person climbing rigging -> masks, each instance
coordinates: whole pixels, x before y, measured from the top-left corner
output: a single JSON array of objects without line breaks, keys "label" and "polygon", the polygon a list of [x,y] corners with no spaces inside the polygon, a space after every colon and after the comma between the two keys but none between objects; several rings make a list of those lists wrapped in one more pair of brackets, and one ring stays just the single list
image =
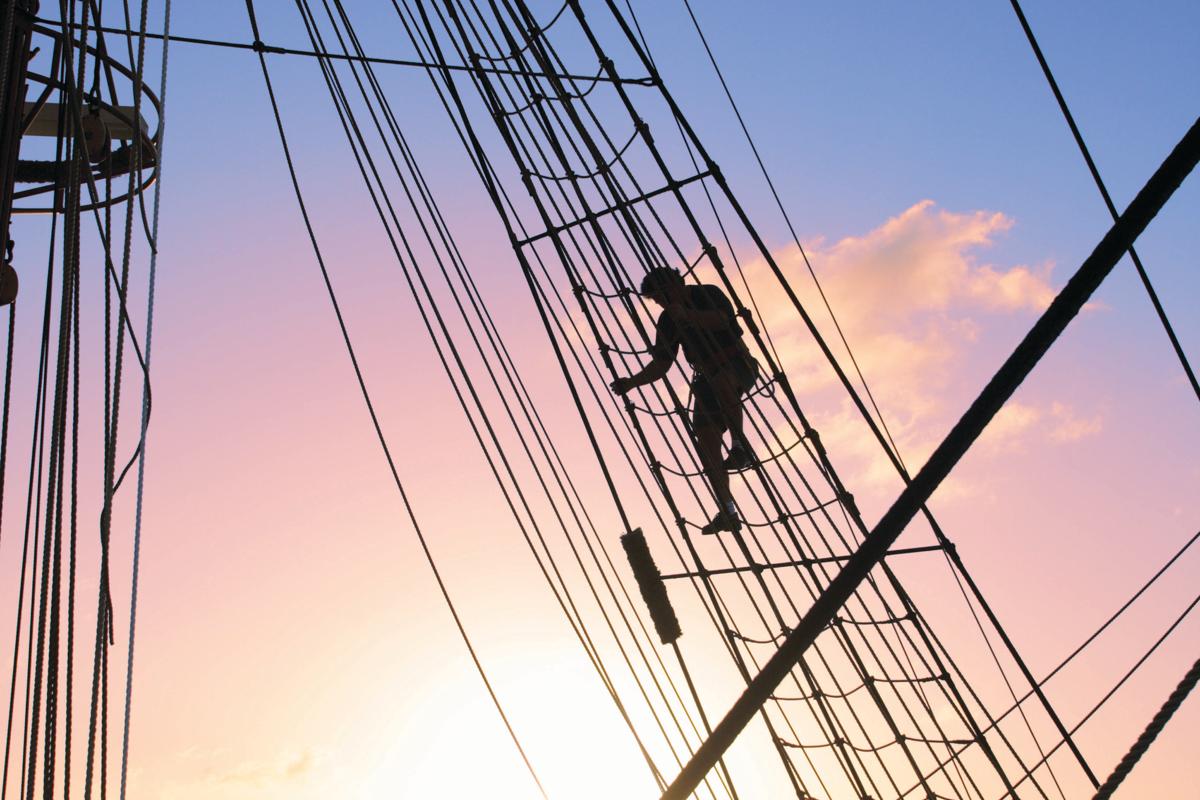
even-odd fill
[{"label": "person climbing rigging", "polygon": [[[633,375],[612,381],[611,389],[621,397],[635,388],[663,379],[675,361],[680,347],[693,369],[692,388],[692,426],[697,455],[719,505],[718,513],[701,529],[703,534],[740,531],[741,524],[731,492],[728,472],[744,470],[755,463],[743,433],[742,397],[756,382],[760,366],[747,349],[732,303],[718,287],[709,285],[686,285],[680,272],[670,268],[651,269],[641,283],[640,295],[664,308],[657,321],[651,362]],[[721,452],[724,431],[730,431],[729,455],[722,461]]]}]

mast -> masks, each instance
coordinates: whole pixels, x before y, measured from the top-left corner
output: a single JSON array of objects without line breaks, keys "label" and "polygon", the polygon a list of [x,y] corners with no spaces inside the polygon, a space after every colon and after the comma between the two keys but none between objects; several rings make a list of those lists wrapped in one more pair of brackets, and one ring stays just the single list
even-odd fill
[{"label": "mast", "polygon": [[5,294],[4,280],[10,274],[13,244],[8,236],[13,208],[13,195],[24,113],[24,104],[27,87],[27,65],[29,60],[34,16],[38,9],[38,0],[4,0],[0,5],[0,80],[0,179],[0,245],[4,272],[0,282],[0,298]]}]

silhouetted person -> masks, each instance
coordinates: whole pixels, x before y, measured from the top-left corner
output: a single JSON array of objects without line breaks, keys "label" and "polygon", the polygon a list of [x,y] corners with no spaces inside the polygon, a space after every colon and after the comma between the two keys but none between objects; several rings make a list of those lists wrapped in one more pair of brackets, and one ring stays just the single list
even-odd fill
[{"label": "silhouetted person", "polygon": [[[741,525],[729,487],[728,471],[745,469],[753,464],[753,458],[742,431],[742,397],[756,382],[759,368],[744,342],[732,303],[719,288],[709,285],[687,286],[678,271],[668,268],[657,268],[649,271],[641,283],[640,295],[664,308],[656,323],[655,342],[651,350],[653,360],[634,375],[613,381],[611,387],[618,395],[663,378],[675,360],[680,346],[694,370],[691,389],[693,397],[692,424],[699,459],[718,502],[719,512],[701,529],[704,534],[740,530]],[[727,429],[731,436],[729,456],[722,462],[721,451],[723,434]]]}]

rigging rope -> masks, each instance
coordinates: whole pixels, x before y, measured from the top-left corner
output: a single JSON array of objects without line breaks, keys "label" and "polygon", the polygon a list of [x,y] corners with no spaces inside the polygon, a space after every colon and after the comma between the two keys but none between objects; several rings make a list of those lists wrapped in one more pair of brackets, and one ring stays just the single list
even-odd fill
[{"label": "rigging rope", "polygon": [[[140,548],[142,531],[146,446],[150,416],[149,395],[144,395],[140,427],[134,520],[131,586],[123,719],[119,799],[126,798],[134,665],[138,592],[140,572]],[[170,36],[171,0],[165,0],[162,58],[159,94],[159,136],[155,160],[157,175],[153,203],[148,274],[148,292],[144,359],[146,375],[149,381],[156,289],[157,263],[159,251],[159,223],[165,131],[166,97]]]},{"label": "rigging rope", "polygon": [[[1199,594],[1184,610],[1167,629],[1120,679],[1080,720],[1070,731],[1071,735],[1075,733],[1094,716],[1141,667],[1149,658],[1168,638],[1186,618],[1196,606],[1200,604]],[[1049,758],[1065,743],[1064,739],[1047,753],[1044,760]],[[1028,775],[1015,785],[1019,786]],[[1034,769],[1040,765],[1034,765]],[[1015,795],[1015,791],[1009,794]]]},{"label": "rigging rope", "polygon": [[611,169],[624,155],[629,148],[643,133],[643,126],[638,125],[626,142],[610,159],[591,171],[586,171],[582,173],[577,173],[572,170],[565,175],[545,175],[532,170],[527,173],[531,176],[550,181],[573,181],[581,179],[597,177]]},{"label": "rigging rope", "polygon": [[[312,50],[295,49],[266,44],[260,40],[248,43],[184,36],[172,33],[171,42],[261,52],[282,55],[294,55],[313,58],[325,58],[344,61],[412,67],[427,69],[442,69],[465,72],[481,71],[503,75],[523,75],[518,71],[497,67],[493,68],[459,64],[446,64],[413,60],[378,57],[325,54]],[[126,28],[106,27],[96,27],[98,32],[140,36],[140,32]],[[628,78],[623,80],[636,85],[648,85],[649,78]],[[560,77],[581,80],[596,80],[595,76],[565,75]],[[164,35],[145,32],[145,38],[162,41]],[[37,22],[45,24],[61,24],[54,20],[37,18]],[[600,82],[608,81],[606,77],[599,77]],[[538,74],[532,77],[542,77]]]},{"label": "rigging rope", "polygon": [[1200,660],[1197,660],[1189,670],[1141,735],[1094,796],[1094,800],[1108,800],[1116,789],[1125,779],[1190,693],[1200,679]]},{"label": "rigging rope", "polygon": [[[384,96],[380,93],[378,96],[403,152],[407,164],[417,178],[423,197],[429,205],[429,209],[433,215],[444,244],[448,246],[456,272],[467,290],[473,308],[481,320],[489,342],[495,349],[496,353],[500,360],[505,373],[518,397],[522,410],[526,415],[526,420],[530,423],[539,446],[550,461],[552,468],[557,465],[558,470],[554,470],[555,478],[562,490],[562,480],[557,471],[562,470],[566,483],[571,484],[570,479],[560,458],[555,450],[541,421],[532,405],[532,400],[529,396],[503,343],[478,295],[469,274],[463,267],[461,255],[458,251],[457,246],[449,236],[439,211],[433,203],[416,163],[412,160],[402,135],[390,115],[390,109]],[[351,24],[338,3],[339,9],[350,38],[358,45]],[[368,67],[367,76],[378,93],[378,86]],[[579,499],[572,483],[571,488],[577,503]],[[622,583],[622,590],[628,601],[628,594]],[[606,559],[611,570],[611,561],[605,552]],[[597,535],[593,524],[592,526],[593,536]],[[642,625],[643,633],[648,637],[643,623]],[[577,514],[572,507],[572,516]],[[590,550],[591,543],[587,542]]]},{"label": "rigging rope", "polygon": [[[79,269],[79,219],[80,189],[74,177],[80,167],[81,153],[67,148],[69,183],[66,199],[61,293],[53,402],[51,414],[45,524],[42,535],[41,576],[39,598],[37,603],[36,645],[33,638],[33,605],[31,609],[31,656],[28,661],[26,701],[29,713],[23,753],[26,758],[23,781],[26,800],[32,800],[37,786],[38,754],[44,754],[43,795],[53,795],[55,741],[57,720],[57,689],[61,595],[61,527],[62,481],[64,457],[73,294]],[[43,686],[45,709],[45,748],[40,752],[38,744],[42,726]],[[82,77],[85,62],[81,58],[79,70]],[[87,21],[87,6],[83,18]]]},{"label": "rigging rope", "polygon": [[[1018,0],[1010,0],[1013,9],[1084,160],[1096,186],[1113,220],[1117,220],[1119,214],[1064,97],[1024,14]],[[1132,244],[1128,252],[1149,299],[1198,401],[1200,401],[1200,386],[1195,373],[1152,284],[1145,267]]]},{"label": "rigging rope", "polygon": [[[328,10],[328,6],[326,6],[326,10]],[[360,88],[361,90],[361,86],[360,84]]]},{"label": "rigging rope", "polygon": [[[855,403],[864,419],[872,430],[879,442],[899,473],[906,483],[910,480],[907,471],[893,442],[881,414],[880,421],[883,425],[882,430],[875,422],[858,396],[856,391],[847,379],[842,370],[820,336],[782,275],[762,243],[755,236],[756,242],[762,251],[768,263],[779,279],[782,285],[821,348],[830,364],[840,379],[848,393]],[[970,575],[966,573],[965,568],[951,544],[945,537],[931,512],[927,508],[922,508],[922,512],[935,534],[944,543],[946,556],[954,569],[961,573],[971,588],[973,593],[995,628],[1008,649],[1010,654],[1028,681],[1033,685],[1035,680],[1006,633],[982,596]],[[688,4],[688,11],[702,40],[729,100],[737,116],[749,143],[769,184],[784,217],[802,254],[804,253],[789,219],[775,190],[758,154],[757,149],[733,100],[732,96],[708,45],[695,17],[691,12],[691,8]],[[1066,731],[1058,717],[1046,698],[1041,697],[1043,705],[1061,733]],[[1082,755],[1071,742],[1071,748],[1085,772],[1096,783],[1095,778]],[[721,187],[745,224],[750,225],[744,214],[733,199],[726,184],[721,181]],[[649,56],[648,52],[639,52],[651,73],[654,77],[653,63]],[[672,101],[672,107],[679,125],[682,130],[686,124],[681,114]],[[690,138],[703,155],[703,149],[689,126],[687,131]],[[858,370],[859,377],[862,382],[870,400],[874,406],[874,400],[860,370]],[[853,353],[841,332],[839,325],[838,330],[853,362],[854,358]],[[837,321],[831,309],[828,310],[837,327]],[[634,42],[632,32],[626,31],[631,42]],[[611,1],[607,4],[616,12],[615,6]],[[816,277],[813,273],[812,277],[816,282]],[[861,527],[861,520],[856,520]],[[666,95],[665,86],[662,92]],[[874,408],[878,414],[878,406]],[[808,271],[812,272],[811,264]],[[736,252],[733,255],[736,262]],[[804,262],[808,263],[806,255]],[[819,281],[817,287],[820,292]],[[713,209],[715,214],[716,210],[714,205]],[[854,365],[857,371],[856,361]],[[668,102],[671,102],[668,95]],[[826,304],[828,309],[828,300]],[[636,17],[634,19],[636,25]]]},{"label": "rigging rope", "polygon": [[[902,474],[904,474],[904,464],[900,460],[899,450],[896,447],[892,435],[888,430],[886,420],[884,420],[880,410],[875,402],[875,398],[871,395],[870,386],[866,384],[865,378],[851,349],[841,328],[838,320],[835,316],[821,285],[817,280],[815,273],[804,250],[804,246],[800,242],[795,230],[778,194],[775,190],[774,183],[770,177],[755,144],[745,123],[730,90],[712,52],[708,45],[707,38],[703,33],[690,5],[686,4],[685,0],[685,4],[698,34],[711,62],[724,90],[734,112],[749,144],[751,149],[754,153],[759,166],[775,199],[775,203],[779,206],[780,211],[784,217],[786,223],[792,234],[793,239],[809,270],[811,276],[815,283],[818,290],[838,332],[842,342],[845,346],[860,380],[877,415],[880,416],[880,422],[883,430],[883,434],[887,436],[887,442],[880,438],[880,443],[887,452],[889,443],[895,451],[895,461]],[[704,187],[704,193],[718,223],[734,262],[737,265],[739,273],[742,273],[742,267],[726,231],[724,223],[721,222],[720,215],[713,200],[708,191],[708,187]],[[649,59],[649,48],[644,35],[638,22],[634,9],[628,0],[626,0],[625,6],[629,8],[630,16],[641,39],[643,48],[647,50],[647,55]],[[695,164],[695,156],[690,144],[684,133],[683,128],[677,121],[677,125],[680,135],[684,139],[684,143],[693,163]],[[930,523],[935,530],[940,535],[935,522],[926,510],[926,516],[928,516]],[[751,293],[751,302],[757,313],[758,307],[754,297]],[[749,284],[746,280],[744,275],[742,275],[743,283],[748,291],[750,290]],[[769,333],[767,333],[767,341],[774,353],[774,345],[770,340]],[[943,538],[943,549],[950,543]],[[955,581],[958,581],[961,588],[961,579],[955,575]],[[775,354],[776,360],[778,360],[778,354]],[[653,66],[653,58],[650,62]],[[952,572],[954,568],[952,560]],[[975,611],[972,607],[972,615]],[[970,606],[970,600],[967,605]],[[982,632],[982,626],[979,631]],[[1002,667],[1000,672],[1003,673]],[[1002,638],[1004,635],[1002,631]]]},{"label": "rigging rope", "polygon": [[549,22],[543,25],[538,25],[532,28],[529,33],[530,40],[517,51],[508,55],[493,57],[481,54],[479,58],[483,60],[493,61],[508,60],[515,58],[525,51],[531,46],[533,37],[543,35],[549,31],[562,16],[569,6],[572,0],[565,0],[562,5]]},{"label": "rigging rope", "polygon": [[[6,485],[8,442],[10,416],[13,360],[15,337],[15,320],[16,304],[15,300],[9,306],[5,367],[5,374],[2,405],[2,420],[0,420],[0,523],[3,519],[4,499]],[[3,525],[0,524],[0,542],[2,540]]]},{"label": "rigging rope", "polygon": [[[434,300],[431,295],[427,297],[432,307],[435,309],[435,314],[438,318],[439,322],[439,326],[442,326],[442,331],[444,336],[446,337],[452,353],[454,353],[456,362],[461,370],[462,368],[461,360],[458,358],[456,349],[453,344],[453,339],[445,329],[444,324],[441,320],[440,313],[436,311],[437,305],[435,300]],[[509,477],[515,482],[515,478],[511,472],[511,467],[508,466],[507,460],[503,455],[503,449],[499,447],[499,442],[494,439],[494,434],[491,430],[490,423],[487,423],[489,430],[489,434],[493,436],[493,441],[496,446],[499,450],[502,458],[505,462],[505,466],[506,470],[509,470]],[[478,397],[472,387],[471,381],[469,377],[463,369],[462,373],[465,381],[467,385],[471,390],[472,396],[478,404]],[[547,488],[539,473],[539,480],[544,490]],[[486,423],[487,417],[486,412],[483,412],[482,407],[480,408],[481,413]],[[428,292],[428,287],[424,284],[424,280],[425,279],[421,278],[422,285],[426,292]],[[386,100],[381,95],[379,98],[384,105],[386,110]],[[475,341],[476,346],[479,347],[479,342],[474,336],[474,334],[472,334],[473,341]],[[399,130],[394,128],[392,132],[399,136]],[[445,271],[443,266],[443,276],[449,280],[449,278]],[[526,503],[525,507],[526,513],[531,513]],[[382,186],[380,186],[381,192],[385,198],[386,202],[386,192],[382,192]],[[489,370],[489,374],[491,374],[494,382],[495,382],[495,378],[490,369]],[[420,270],[415,270],[418,276],[420,276]],[[521,498],[522,503],[525,504],[523,495]],[[394,127],[394,120],[390,120],[390,122]],[[463,311],[461,304],[458,310]],[[318,40],[314,40],[314,44],[318,44]],[[370,161],[370,156],[368,155],[365,157]],[[359,83],[360,91],[362,88],[361,83]],[[410,258],[412,257],[411,251],[409,252]],[[406,154],[406,160],[410,157]],[[590,648],[591,647],[590,642],[587,646]],[[414,165],[410,163],[409,166],[411,167]],[[349,21],[344,19],[344,23]],[[378,175],[376,173],[376,179],[378,179]],[[414,294],[414,299],[419,299],[415,296]],[[510,410],[510,420],[512,419]],[[518,493],[520,493],[519,486],[518,487]],[[576,555],[578,558],[578,553],[576,550]],[[526,447],[526,451],[528,455],[528,450]],[[328,10],[328,6],[326,6],[327,12]],[[468,417],[470,420],[470,416],[468,413]],[[551,559],[552,564],[554,559]],[[555,567],[556,572],[558,567]],[[481,350],[481,357],[483,354]],[[535,471],[537,471],[536,466],[535,467]],[[332,14],[331,16],[331,22],[332,20]],[[422,308],[419,305],[418,308]],[[497,390],[499,387],[497,384]],[[562,521],[560,518],[560,524]],[[572,603],[572,609],[573,607],[573,601]],[[607,683],[607,678],[605,678],[605,679]],[[364,173],[364,178],[366,177]],[[539,531],[539,536],[541,535]],[[543,540],[543,545],[545,544]],[[581,562],[581,567],[583,566]],[[561,575],[559,577],[561,580]],[[382,131],[379,132],[382,134]],[[334,80],[336,81],[336,77]],[[460,401],[461,403],[461,396]],[[518,522],[519,524],[519,517]],[[364,96],[365,99],[365,93]],[[357,134],[357,128],[356,131]],[[431,333],[432,336],[432,330]],[[482,441],[481,444],[482,447]],[[485,452],[486,455],[486,449]],[[514,512],[515,515],[515,509]],[[564,587],[565,590],[565,584]]]},{"label": "rigging rope", "polygon": [[[476,167],[479,167],[479,162],[475,160],[474,155],[472,151],[466,141],[466,138],[463,138],[463,144],[467,146],[468,151],[468,155],[472,155],[473,161],[476,165]],[[498,190],[506,200],[506,195],[504,197],[503,186],[497,186]],[[406,30],[408,30],[410,35],[413,35],[413,30],[409,28],[406,19]],[[572,351],[572,355],[575,355],[576,359],[577,365],[582,367],[578,361],[578,354]],[[440,90],[437,83],[433,84],[438,88],[439,96],[443,96],[443,100],[445,99]],[[462,138],[462,129],[457,127],[457,122],[455,122],[456,128]],[[599,402],[599,398],[595,396],[594,387],[592,387],[593,394],[593,398]],[[487,175],[481,172],[481,178],[484,178],[485,182],[487,181]],[[606,420],[611,426],[611,422],[606,415]],[[630,458],[627,451],[625,454],[626,459]],[[562,303],[562,297],[558,297],[559,303]],[[451,120],[454,121],[454,117],[451,113]],[[404,20],[403,14],[401,14],[401,19]],[[520,221],[517,221],[517,224],[520,225]],[[418,49],[420,49],[420,44],[418,44]],[[560,325],[557,320],[556,324]],[[642,485],[643,490],[644,492],[644,485]],[[574,325],[574,321],[572,321],[572,325]],[[415,38],[414,39],[414,43],[416,43]],[[448,109],[449,113],[449,106]],[[635,475],[636,477],[636,470]],[[398,12],[398,6],[397,9]],[[539,261],[540,264],[540,258]],[[685,676],[686,679],[686,673]]]},{"label": "rigging rope", "polygon": [[[566,365],[562,355],[561,351],[556,348],[556,356],[560,365],[568,379],[568,387],[572,392],[574,401],[578,407],[581,401],[573,383],[569,382],[569,374],[566,369]],[[624,510],[619,504],[619,498],[617,494],[606,469],[602,463],[601,466],[609,486],[610,492],[618,504],[617,509],[623,516],[623,523],[628,531],[629,529],[628,518],[624,516]],[[648,753],[643,749],[643,754],[656,780],[661,786],[662,777],[650,758]],[[456,104],[461,104],[455,88],[451,82],[447,81],[447,88],[451,96]],[[539,313],[542,318],[544,323],[548,326],[549,322],[545,314],[544,307],[540,304],[540,300],[535,294],[535,301],[538,305]],[[589,427],[587,429],[588,435],[592,442],[594,449],[596,446],[594,435]],[[424,21],[425,26],[428,27],[428,19],[424,13],[423,7],[421,11]],[[474,135],[468,127],[464,130],[469,136],[473,137]],[[528,281],[529,273],[527,262],[523,262],[526,267],[526,275]],[[433,48],[437,48],[436,41],[432,41]],[[438,58],[442,61],[440,52],[438,50]],[[618,702],[618,706],[621,707],[618,701],[614,694],[614,700]],[[488,184],[489,191],[492,187],[491,184]],[[637,738],[636,731],[635,738]],[[657,715],[655,717],[657,721]]]},{"label": "rigging rope", "polygon": [[[545,790],[506,715],[473,646],[433,557],[402,483],[371,399],[322,255],[317,242],[299,184],[264,55],[260,49],[257,53],[275,119],[281,145],[301,214],[353,368],[377,438],[413,529],[444,600],[478,673],[512,740],[542,796],[547,797]],[[252,0],[246,0],[246,6],[255,41],[261,41]]]},{"label": "rigging rope", "polygon": [[889,430],[884,416],[871,391],[852,348],[819,280],[765,164],[707,40],[689,0],[682,0],[727,99],[775,201],[815,287],[843,345],[891,447],[897,458],[901,458],[898,448]]},{"label": "rigging rope", "polygon": [[[464,145],[468,148],[468,154],[472,155],[473,164],[475,163],[478,168],[481,162],[476,161],[469,145],[463,136],[463,141]],[[405,22],[406,28],[410,34],[410,37],[414,35],[413,29]],[[488,178],[487,173],[481,170],[481,176],[487,184]],[[435,80],[435,88],[438,88],[439,94],[443,99],[443,102],[445,102],[445,96],[441,93],[441,89],[437,87],[439,86]],[[456,122],[456,128],[462,138],[463,132],[461,128],[458,127]],[[497,188],[503,197],[503,187],[497,185]],[[414,44],[417,44],[418,50],[420,49],[420,45],[414,36]],[[401,12],[401,18],[403,22],[405,19],[404,15]],[[399,7],[397,5],[397,10],[400,11]],[[595,397],[593,387],[593,397]],[[559,298],[560,303],[562,298]],[[576,353],[576,358],[578,357]],[[449,108],[446,109],[449,111]],[[453,121],[453,115],[452,118]]]},{"label": "rigging rope", "polygon": [[[453,343],[453,339],[446,329],[440,313],[437,309],[437,304],[431,295],[428,295],[428,287],[425,283],[419,269],[414,269],[415,272],[420,280],[423,290],[426,292],[427,298],[431,305],[434,311],[434,314],[438,321],[438,323],[443,335],[446,339],[451,352],[453,354],[455,361],[459,368],[466,384],[471,393],[473,399],[478,405],[479,401],[478,395],[476,393],[470,378],[467,374],[457,353],[457,349]],[[511,468],[508,463],[507,459],[503,454],[503,449],[499,447],[499,442],[495,440],[494,433],[491,428],[491,423],[487,421],[487,416],[485,411],[484,413],[480,405],[480,411],[487,426],[489,431],[489,435],[492,436],[494,445],[498,448],[502,459],[505,465],[505,469],[509,472],[509,477],[515,484],[516,479],[511,472]],[[364,156],[369,164],[371,164],[372,171],[377,181],[379,180],[378,173],[374,173],[374,167],[369,154],[364,151]],[[517,492],[521,497],[521,501],[524,506],[527,513],[531,513],[529,508],[525,501],[524,497],[520,491],[519,485],[517,485]],[[389,210],[391,210],[390,202],[387,198],[386,192],[380,184],[380,193],[386,203],[388,202]],[[411,260],[415,258],[411,251],[408,248],[407,240],[404,238],[406,249]],[[481,346],[478,340],[472,332],[472,338],[475,343],[477,348]],[[319,42],[319,38],[314,40],[314,44],[323,48],[323,43]],[[539,480],[541,483],[543,489],[546,490],[547,488],[539,473]],[[361,148],[365,148],[365,144],[361,141],[361,137],[359,135],[359,144]],[[358,84],[361,92],[363,89],[362,84],[358,80],[356,74],[356,81]],[[386,108],[386,101],[381,95],[379,98]],[[443,266],[442,268],[443,272],[443,276],[450,280]],[[492,377],[494,384],[496,379],[489,367],[489,373]],[[372,117],[375,121],[378,127],[378,121],[375,117],[372,111]],[[414,299],[420,302],[419,298],[415,295],[415,289],[413,289],[414,293]],[[393,133],[398,134],[398,129],[393,128]],[[459,308],[460,312],[464,311],[460,303]],[[399,231],[401,237],[403,240],[403,232]],[[357,126],[354,133],[358,136]],[[342,96],[342,102],[345,103],[345,98]],[[367,178],[365,171],[362,177]],[[509,410],[510,420],[512,419],[511,412]],[[331,21],[333,21],[332,13],[330,14]],[[335,81],[336,83],[336,77],[331,75]],[[328,5],[326,5],[326,10],[329,11]],[[366,95],[364,90],[364,99],[366,99]],[[347,114],[349,117],[349,111],[347,107]],[[390,121],[393,126],[394,126],[394,121]],[[353,121],[351,116],[350,118],[353,125]],[[528,455],[528,448],[525,449]],[[372,193],[374,193],[375,189],[372,189]],[[404,264],[403,259],[400,264]],[[419,304],[417,308],[422,308]],[[393,222],[395,222],[394,215],[393,217]],[[578,557],[578,552],[576,552],[576,556]],[[378,131],[383,135],[382,134],[382,130]],[[410,196],[410,202],[412,199],[410,194]],[[397,257],[399,257],[399,253],[397,253]],[[432,329],[430,333],[432,337]],[[460,403],[462,401],[460,395]],[[382,215],[382,210],[379,211]],[[438,265],[441,265],[440,260]],[[470,418],[469,413],[467,418]],[[557,567],[554,568],[557,572]],[[339,32],[339,39],[341,38]],[[481,350],[481,357],[483,354]],[[497,383],[497,390],[499,387]],[[408,157],[406,154],[406,160]],[[414,262],[414,268],[415,266],[415,260]],[[543,546],[545,543],[543,540]],[[541,535],[539,531],[539,536]],[[551,561],[553,563],[552,558]]]},{"label": "rigging rope", "polygon": [[[1044,686],[1092,643],[1114,622],[1180,558],[1200,537],[1199,530],[1145,583],[1113,614],[1078,646],[1038,682],[1038,686]],[[1017,710],[1018,706],[1033,696],[1034,692],[1031,688],[1010,707],[996,717],[989,727],[984,729],[985,734],[1010,714]],[[1169,629],[1168,634],[1178,625],[1178,621]]]},{"label": "rigging rope", "polygon": [[[677,518],[678,517],[678,513],[676,513]],[[679,523],[682,524],[682,522]],[[670,501],[669,499],[668,501]]]},{"label": "rigging rope", "polygon": [[[14,725],[13,718],[15,710],[26,581],[36,582],[36,558],[32,568],[33,575],[29,577],[30,530],[34,531],[34,548],[36,552],[36,538],[40,525],[40,492],[46,407],[48,390],[48,363],[59,212],[55,207],[51,217],[42,330],[32,429],[22,552],[15,625],[3,771],[3,779],[0,783],[0,800],[7,798],[8,774]],[[25,691],[26,709],[22,716],[23,731],[20,787],[23,796],[26,776],[26,745],[28,738],[28,703],[29,691]],[[61,133],[65,118],[59,121],[60,134],[56,140],[56,169],[60,170],[64,153],[64,138]],[[32,614],[33,604],[31,599],[30,629],[32,633]],[[32,664],[32,659],[26,658],[27,664]]]}]

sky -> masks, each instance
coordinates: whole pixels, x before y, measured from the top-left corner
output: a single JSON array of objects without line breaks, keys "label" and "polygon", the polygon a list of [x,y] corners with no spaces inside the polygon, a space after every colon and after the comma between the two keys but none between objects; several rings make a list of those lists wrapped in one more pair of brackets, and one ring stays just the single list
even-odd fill
[{"label": "sky", "polygon": [[[291,190],[255,55],[176,42],[170,49],[153,361],[154,408],[145,487],[129,781],[131,798],[536,797],[446,611],[377,444]],[[783,201],[907,463],[921,464],[1111,223],[1008,4],[1002,3],[696,3],[692,4]],[[1046,674],[1200,529],[1200,409],[1126,259],[932,499],[941,522],[1036,676]],[[315,62],[273,54],[269,63],[313,222],[406,492],[466,628],[551,798],[653,797],[653,783],[529,555],[454,400],[341,138]],[[1200,9],[1188,2],[1090,3],[1030,2],[1024,8],[1119,208],[1128,203],[1200,110]],[[421,71],[381,66],[388,94],[461,249],[613,555],[620,526],[497,217]],[[808,306],[820,307],[802,261],[679,1],[633,3],[665,81]],[[748,242],[737,242],[764,321],[832,456],[871,522],[886,509],[901,487],[816,358],[807,336]],[[1189,552],[1153,591],[1047,690],[1069,725],[1087,712],[1195,597],[1200,555]],[[1198,353],[1200,183],[1192,176],[1137,243],[1186,352]],[[1099,773],[1108,773],[1200,652],[1200,623],[1191,617],[1079,735]],[[1187,799],[1196,791],[1200,701],[1189,700],[1116,796]],[[691,599],[673,589],[689,661],[713,717],[736,698],[737,680]],[[961,638],[964,661],[986,676],[988,667],[946,571],[906,562],[897,567],[941,631]],[[28,442],[41,297],[33,258],[17,261],[22,275],[12,441]],[[180,35],[250,41],[244,3],[175,4],[171,30]],[[778,762],[752,728],[729,757],[744,797],[782,797]],[[373,55],[411,57],[405,34],[385,4],[345,3]],[[306,46],[293,5],[258,3],[262,39],[273,45]],[[115,547],[118,619],[128,621],[130,493],[119,510],[126,532]],[[5,516],[0,559],[6,586],[15,585],[21,516]],[[44,247],[45,223],[23,217],[13,227],[19,255]],[[100,316],[85,309],[84,330],[98,336]],[[24,497],[22,478],[9,477],[8,498]],[[530,4],[540,20],[557,10],[551,2]],[[80,425],[99,431],[94,407]]]}]

